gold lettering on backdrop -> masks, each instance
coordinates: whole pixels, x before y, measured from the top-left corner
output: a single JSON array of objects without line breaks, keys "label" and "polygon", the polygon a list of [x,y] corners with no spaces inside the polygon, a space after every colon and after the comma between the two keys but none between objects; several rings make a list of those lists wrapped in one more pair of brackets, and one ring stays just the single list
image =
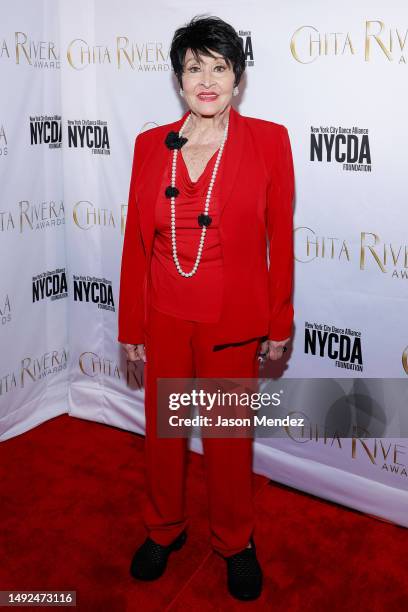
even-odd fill
[{"label": "gold lettering on backdrop", "polygon": [[0,58],[2,58],[5,52],[8,58],[10,58],[10,54],[8,50],[7,44],[5,39],[3,39],[0,51]]},{"label": "gold lettering on backdrop", "polygon": [[109,63],[111,63],[111,59],[109,51],[110,50],[106,47],[104,47],[104,51],[102,61],[102,63],[105,63],[106,61]]},{"label": "gold lettering on backdrop", "polygon": [[129,40],[126,36],[116,36],[116,54],[118,70],[122,67],[121,55],[123,58],[132,69],[135,69],[135,62],[137,61],[140,63],[153,64],[162,62],[164,63],[168,61],[169,55],[169,49],[166,54],[163,51],[163,43],[159,42],[150,42],[139,44],[131,44]]},{"label": "gold lettering on backdrop", "polygon": [[24,221],[32,231],[34,228],[34,224],[36,224],[36,228],[43,227],[50,224],[54,225],[55,223],[54,219],[59,223],[64,218],[65,212],[63,202],[60,202],[58,210],[55,209],[56,203],[54,202],[41,202],[37,206],[27,201],[19,201],[20,215],[20,233],[23,233]]},{"label": "gold lettering on backdrop", "polygon": [[[78,362],[80,370],[84,375],[92,378],[101,375],[121,380],[121,376],[119,366],[111,360],[105,357],[101,357],[93,352],[87,351],[80,354]],[[127,362],[127,366],[125,379],[128,386],[135,386],[139,389],[144,388],[144,369],[140,370],[134,362]]]},{"label": "gold lettering on backdrop", "polygon": [[[360,270],[366,270],[368,257],[371,255],[379,269],[384,273],[390,273],[395,278],[408,280],[408,245],[382,242],[377,234],[370,232],[360,232],[359,264]],[[326,236],[318,236],[314,230],[307,226],[299,226],[294,229],[295,243],[295,260],[301,263],[309,263],[317,259],[326,259],[351,262],[353,254],[347,241],[341,238]]]},{"label": "gold lettering on backdrop", "polygon": [[[316,45],[317,49],[317,55],[321,55],[322,51],[322,43],[321,38],[319,32],[317,40],[312,38],[312,34],[309,35],[309,54],[311,58],[313,55],[313,51]],[[316,28],[312,28],[313,30],[317,32]],[[326,43],[325,49],[326,47],[326,52],[327,50],[327,45]],[[326,42],[327,43],[327,39]]]},{"label": "gold lettering on backdrop", "polygon": [[348,249],[346,244],[344,240],[342,243],[341,249],[339,255],[339,259],[340,259],[344,251],[347,260],[350,261],[350,257]]},{"label": "gold lettering on backdrop", "polygon": [[162,43],[156,43],[156,47],[157,59],[159,61],[158,55],[160,54],[163,62],[167,62],[169,58],[169,48],[167,51],[166,57],[163,53],[162,48]]},{"label": "gold lettering on backdrop", "polygon": [[[394,30],[390,28],[388,35],[388,49],[385,42],[385,36],[381,37],[384,31],[385,26],[384,22],[377,20],[366,21],[365,44],[365,61],[370,61],[371,58],[372,42],[375,42],[389,61],[393,61],[394,43],[396,37],[399,47],[397,52],[402,54],[399,59],[399,63],[406,63],[406,60],[403,54],[404,52],[408,34],[408,29],[406,29],[404,35],[396,28]],[[377,31],[373,31],[375,27]]]},{"label": "gold lettering on backdrop", "polygon": [[[389,61],[392,61],[392,57],[390,53],[385,46],[380,37],[383,31],[384,27],[384,22],[377,20],[372,21],[366,21],[365,49],[365,61],[369,61],[370,57],[371,45],[371,39],[374,39],[377,43]],[[374,34],[371,30],[373,24],[376,24],[380,26],[380,31]]]},{"label": "gold lettering on backdrop", "polygon": [[393,458],[392,462],[395,464],[402,465],[406,465],[397,460],[399,459],[399,456],[397,455],[401,454],[405,455],[406,453],[402,450],[400,449],[406,448],[398,444],[394,444]]},{"label": "gold lettering on backdrop", "polygon": [[[6,295],[3,308],[0,308],[0,315],[1,317],[6,315],[6,314],[11,312],[11,308],[9,296],[7,295]],[[0,304],[1,306],[1,302]]]},{"label": "gold lettering on backdrop", "polygon": [[402,354],[402,364],[403,368],[407,375],[408,375],[408,345],[404,350]]},{"label": "gold lettering on backdrop", "polygon": [[[139,60],[140,64],[144,58],[145,60],[144,56],[143,58],[145,46],[143,43],[141,46],[141,48],[137,42],[136,45],[132,45],[132,63],[134,62],[135,54],[135,49],[136,51],[138,60]],[[146,58],[145,62],[146,60],[147,62],[147,56]]]},{"label": "gold lettering on backdrop", "polygon": [[159,124],[153,121],[146,121],[142,126],[139,133],[141,133],[152,127],[157,127]]},{"label": "gold lettering on backdrop", "polygon": [[[290,49],[293,56],[298,63],[306,64],[314,62],[319,57],[323,55],[327,56],[333,54],[336,56],[344,55],[347,51],[354,56],[355,52],[349,32],[326,32],[322,35],[315,26],[306,25],[298,28],[292,36],[290,43]],[[308,51],[304,57],[301,51],[303,42],[303,49]]]},{"label": "gold lettering on backdrop", "polygon": [[347,46],[349,47],[350,53],[354,55],[355,53],[355,51],[352,44],[351,38],[349,33],[347,33],[343,51],[343,54]]},{"label": "gold lettering on backdrop", "polygon": [[55,44],[52,42],[50,42],[48,48],[48,59],[50,59],[50,57],[51,51],[54,58],[54,59],[58,60],[59,56],[59,52],[57,57],[54,50]]},{"label": "gold lettering on backdrop", "polygon": [[[101,375],[107,376],[121,380],[121,376],[119,366],[111,360],[105,357],[101,357],[97,354],[91,351],[87,351],[80,354],[78,362],[80,370],[84,375],[92,378]],[[127,362],[126,377],[126,384],[130,386],[135,386],[139,389],[144,388],[144,370],[137,367],[135,363],[131,362]]]},{"label": "gold lettering on backdrop", "polygon": [[[289,426],[283,427],[287,435],[293,442],[302,444],[311,442],[320,443],[331,447],[336,446],[339,450],[348,452],[350,450],[352,459],[360,459],[362,450],[362,456],[367,458],[372,465],[378,466],[378,462],[388,461],[391,465],[390,472],[398,472],[395,466],[400,466],[405,472],[406,464],[402,462],[407,454],[407,447],[400,444],[381,439],[371,438],[367,430],[363,430],[356,425],[353,425],[353,434],[350,439],[351,447],[346,441],[350,438],[345,438],[344,432],[335,431],[329,433],[324,426],[322,427],[317,423],[311,422],[307,415],[300,411],[291,411],[288,416],[302,416],[304,420],[304,425],[300,428],[293,429]],[[386,469],[388,470],[388,465],[384,464]],[[362,433],[357,434],[358,430]],[[408,351],[408,347],[404,350]]]},{"label": "gold lettering on backdrop", "polygon": [[127,216],[127,212],[128,206],[126,205],[121,205],[121,234],[123,235],[125,231]]},{"label": "gold lettering on backdrop", "polygon": [[[308,233],[307,238],[306,253],[308,258],[310,258],[309,261],[310,261],[318,257],[319,253],[319,243],[317,237],[315,240],[311,240]],[[311,259],[310,256],[310,247],[314,245],[315,247],[315,254]],[[316,234],[312,231],[313,237]]]},{"label": "gold lettering on backdrop", "polygon": [[126,378],[126,382],[129,387],[132,383],[136,383],[137,389],[142,389],[144,386],[144,369],[138,368],[135,362],[127,361]]},{"label": "gold lettering on backdrop", "polygon": [[350,252],[345,240],[334,237],[320,237],[310,228],[306,226],[301,226],[294,229],[296,233],[307,229],[306,240],[306,258],[302,259],[297,253],[295,256],[296,261],[304,263],[308,263],[318,258],[327,258],[334,259],[337,252],[337,260],[344,258],[348,261],[350,261]]},{"label": "gold lettering on backdrop", "polygon": [[[14,230],[15,228],[14,221],[12,215],[9,211],[4,212],[0,211],[0,231],[8,231],[10,228]],[[6,218],[5,220],[5,216],[6,214]]]},{"label": "gold lettering on backdrop", "polygon": [[11,391],[14,387],[16,390],[17,386],[16,378],[14,373],[10,373],[0,377],[0,396]]},{"label": "gold lettering on backdrop", "polygon": [[[27,375],[32,381],[36,381],[50,373],[59,371],[67,365],[67,354],[64,348],[62,351],[55,350],[51,352],[44,353],[40,358],[35,358],[27,357],[22,359],[21,364],[20,380],[22,389],[24,387],[25,375]],[[51,368],[53,368],[52,372],[50,372]]]},{"label": "gold lettering on backdrop", "polygon": [[[28,63],[31,65],[31,62],[30,57],[26,50],[25,45],[27,41],[27,36],[22,32],[16,32],[15,35],[15,43],[16,59],[16,63],[19,64],[20,62],[20,47],[26,58]],[[20,40],[20,34],[23,38],[23,41]]]},{"label": "gold lettering on backdrop", "polygon": [[4,145],[7,145],[7,139],[3,124],[2,126],[1,124],[0,129],[0,145],[1,143],[1,142],[4,138]]},{"label": "gold lettering on backdrop", "polygon": [[87,42],[82,39],[74,39],[69,45],[67,51],[67,58],[69,63],[72,67],[73,68],[77,70],[80,70],[85,68],[85,66],[79,67],[77,67],[74,63],[72,52],[75,43],[80,42],[84,43],[86,46]]},{"label": "gold lettering on backdrop", "polygon": [[[74,205],[73,212],[73,218],[75,223],[80,229],[87,230],[97,225],[100,226],[109,226],[116,227],[113,213],[109,209],[103,208],[95,208],[93,204],[89,201],[79,201]],[[85,211],[86,217],[84,218],[80,214],[84,212],[82,204],[86,206]]]},{"label": "gold lettering on backdrop", "polygon": [[59,58],[59,52],[56,52],[55,43],[51,41],[40,41],[28,40],[27,35],[23,32],[15,32],[15,46],[16,64],[20,64],[20,61],[24,56],[28,63],[28,64],[33,65],[31,60],[35,60],[35,66],[45,67],[44,66],[43,62],[53,62],[53,59],[58,62]]},{"label": "gold lettering on backdrop", "polygon": [[358,443],[360,443],[362,448],[372,464],[377,465],[377,458],[386,460],[388,459],[395,465],[405,466],[405,464],[400,462],[400,455],[407,455],[403,449],[407,448],[397,443],[387,442],[388,446],[385,446],[383,440],[374,439],[370,443],[372,447],[371,450],[366,440],[359,436],[352,436],[352,458],[356,460],[357,456]]},{"label": "gold lettering on backdrop", "polygon": [[[79,365],[81,372],[85,375],[90,377],[94,377],[96,374],[94,364],[95,363],[92,357],[95,357],[96,361],[100,358],[95,353],[89,352],[85,352],[87,353],[82,353],[79,358]],[[92,374],[88,372],[85,366],[84,356],[89,357],[91,357],[92,370]]]},{"label": "gold lettering on backdrop", "polygon": [[88,204],[91,206],[94,206],[89,202],[79,201],[74,205],[73,212],[73,218],[76,225],[80,228],[85,230],[90,229],[91,226],[86,227],[81,225],[80,220],[79,222],[78,212],[79,208],[83,203]]},{"label": "gold lettering on backdrop", "polygon": [[149,53],[153,53],[153,49],[150,45],[154,44],[152,43],[148,43],[146,44],[145,61],[148,62],[153,62],[154,60],[153,58],[149,57]]},{"label": "gold lettering on backdrop", "polygon": [[[396,29],[397,36],[399,43],[401,51],[403,52],[405,47],[406,42],[408,33],[408,28],[405,32],[405,35],[403,41],[400,34],[398,30]],[[400,59],[400,63],[406,63],[405,57],[402,55]]]},{"label": "gold lettering on backdrop", "polygon": [[79,357],[79,366],[82,373],[89,377],[94,377],[100,374],[120,379],[120,374],[118,366],[109,359],[105,358],[100,358],[96,353],[90,352],[84,352]]},{"label": "gold lettering on backdrop", "polygon": [[336,431],[332,432],[329,434],[325,428],[321,433],[318,423],[312,423],[307,415],[300,411],[292,411],[288,413],[288,417],[299,417],[300,414],[306,424],[296,428],[293,432],[291,426],[284,426],[283,428],[286,432],[289,438],[298,443],[312,442],[310,441],[318,442],[322,441],[325,445],[330,443],[330,447],[336,444],[342,450],[341,437],[340,432]]},{"label": "gold lettering on backdrop", "polygon": [[[309,239],[309,234],[307,234],[306,243],[306,254],[309,259],[303,260],[297,255],[295,255],[295,259],[300,262],[305,262],[303,263],[309,262],[318,257],[318,245],[317,238],[313,243],[313,241]],[[306,226],[301,226],[294,229],[295,234],[303,230],[307,230],[312,233],[313,236],[315,236],[315,232],[310,228]],[[310,245],[311,245],[314,244],[316,248],[314,256],[310,258]]]},{"label": "gold lettering on backdrop", "polygon": [[352,458],[355,459],[357,455],[357,445],[359,441],[361,445],[372,464],[376,465],[375,456],[368,446],[364,439],[360,438],[362,437],[357,437],[353,436],[352,439]]},{"label": "gold lettering on backdrop", "polygon": [[[309,28],[315,32],[318,32],[318,30],[312,26],[302,26],[296,30],[292,36],[291,40],[290,45],[291,52],[296,61],[300,63],[310,63],[316,60],[317,56],[309,61],[302,61],[298,53],[297,48],[297,42],[298,36],[301,32],[307,28]],[[312,43],[311,36],[310,34],[310,46],[309,50],[311,55],[311,47]]]},{"label": "gold lettering on backdrop", "polygon": [[[389,441],[388,446],[388,448],[386,449],[382,440],[380,440],[380,446],[382,454],[382,456],[384,460],[387,460],[391,450],[392,445]],[[394,448],[394,463],[395,461],[395,456],[396,458],[395,450]],[[375,443],[375,450],[376,448],[376,441]]]},{"label": "gold lettering on backdrop", "polygon": [[71,41],[68,46],[67,51],[67,59],[72,68],[78,70],[82,70],[92,64],[100,64],[111,63],[111,58],[109,48],[103,45],[94,45],[90,46],[85,40],[79,38]]},{"label": "gold lettering on backdrop", "polygon": [[[356,55],[350,32],[321,32],[313,25],[302,25],[294,31],[290,40],[290,50],[293,57],[298,63],[307,64],[314,62],[320,57],[352,55]],[[361,37],[364,48],[364,59],[367,63],[372,60],[375,49],[379,50],[381,56],[391,62],[395,60],[406,65],[406,59],[404,55],[408,38],[408,27],[403,30],[396,28],[387,28],[385,23],[379,19],[375,20],[365,20],[364,25],[365,30]]]},{"label": "gold lettering on backdrop", "polygon": [[[121,67],[120,56],[121,52],[123,52],[123,54],[127,60],[129,65],[133,68],[134,68],[133,63],[128,53],[126,48],[129,43],[129,39],[127,37],[123,36],[118,36],[116,39],[116,49],[117,59],[118,69],[122,68]],[[125,47],[121,47],[121,42],[122,40],[126,42]]]},{"label": "gold lettering on backdrop", "polygon": [[[375,260],[382,272],[387,272],[376,252],[375,251],[374,247],[380,242],[380,238],[376,234],[367,232],[361,232],[360,237],[361,235],[360,246],[360,269],[363,270],[365,269],[365,257],[366,249],[368,249],[373,256]],[[374,237],[374,245],[370,245],[365,242],[368,236]]]},{"label": "gold lettering on backdrop", "polygon": [[138,69],[148,71],[167,70],[170,68],[169,63],[169,47],[165,52],[162,42],[133,43],[127,36],[116,36],[115,41],[115,48],[106,45],[96,44],[89,45],[86,40],[79,38],[74,39],[68,44],[66,54],[69,65],[76,70],[82,70],[90,65],[112,63],[112,58],[116,58],[117,68],[120,69],[125,65],[134,70],[137,64]]}]

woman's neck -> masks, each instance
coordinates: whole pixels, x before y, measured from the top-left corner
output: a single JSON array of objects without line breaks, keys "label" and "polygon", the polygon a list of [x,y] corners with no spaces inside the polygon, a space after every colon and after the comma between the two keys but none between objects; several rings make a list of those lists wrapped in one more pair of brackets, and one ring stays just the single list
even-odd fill
[{"label": "woman's neck", "polygon": [[188,130],[185,135],[190,134],[194,132],[195,137],[216,132],[220,132],[224,130],[228,119],[231,106],[229,103],[228,106],[223,109],[218,113],[212,116],[203,116],[191,110],[191,117],[188,124]]}]

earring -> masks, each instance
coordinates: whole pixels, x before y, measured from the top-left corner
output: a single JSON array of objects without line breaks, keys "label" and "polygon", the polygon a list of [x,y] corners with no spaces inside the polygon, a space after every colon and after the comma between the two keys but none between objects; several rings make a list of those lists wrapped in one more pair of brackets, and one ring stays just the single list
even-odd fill
[{"label": "earring", "polygon": [[181,87],[179,91],[181,97],[185,96],[184,95],[184,93]]},{"label": "earring", "polygon": [[235,86],[233,90],[233,95],[236,96],[240,93],[239,92],[238,86]]}]

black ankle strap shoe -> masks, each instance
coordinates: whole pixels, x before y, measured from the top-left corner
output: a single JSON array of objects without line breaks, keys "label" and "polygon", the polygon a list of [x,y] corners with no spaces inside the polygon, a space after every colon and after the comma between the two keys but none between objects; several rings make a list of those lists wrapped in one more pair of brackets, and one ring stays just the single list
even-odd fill
[{"label": "black ankle strap shoe", "polygon": [[145,541],[136,551],[131,561],[130,572],[133,577],[140,580],[154,580],[160,577],[164,572],[166,568],[168,558],[171,552],[182,548],[187,538],[186,529],[167,547],[154,542],[149,536]]},{"label": "black ankle strap shoe", "polygon": [[237,599],[242,600],[252,600],[258,598],[261,593],[262,589],[263,576],[262,571],[256,556],[256,548],[253,539],[251,538],[252,547],[244,549],[238,553],[228,557],[224,557],[227,563],[228,589],[231,595]]}]

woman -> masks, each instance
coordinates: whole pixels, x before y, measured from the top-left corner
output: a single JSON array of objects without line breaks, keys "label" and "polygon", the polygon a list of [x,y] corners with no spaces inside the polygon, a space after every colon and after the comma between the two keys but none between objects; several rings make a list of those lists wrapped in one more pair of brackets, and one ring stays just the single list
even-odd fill
[{"label": "woman", "polygon": [[[231,104],[246,65],[240,37],[230,25],[215,17],[197,17],[174,33],[170,53],[172,65],[188,109],[180,120],[139,133],[135,144],[121,272],[118,340],[124,345],[129,361],[145,361],[145,385],[147,501],[143,517],[149,535],[132,558],[131,573],[135,578],[149,580],[163,575],[170,552],[182,548],[187,536],[184,497],[187,439],[157,437],[157,378],[258,377],[259,353],[272,360],[281,358],[292,333],[293,309],[291,299],[293,275],[292,203],[294,178],[289,137],[285,127],[269,121],[241,116]],[[252,480],[252,438],[203,438],[212,546],[226,561],[229,592],[238,599],[255,599],[262,590],[262,571],[256,556]],[[266,257],[269,242],[269,269]]]}]

